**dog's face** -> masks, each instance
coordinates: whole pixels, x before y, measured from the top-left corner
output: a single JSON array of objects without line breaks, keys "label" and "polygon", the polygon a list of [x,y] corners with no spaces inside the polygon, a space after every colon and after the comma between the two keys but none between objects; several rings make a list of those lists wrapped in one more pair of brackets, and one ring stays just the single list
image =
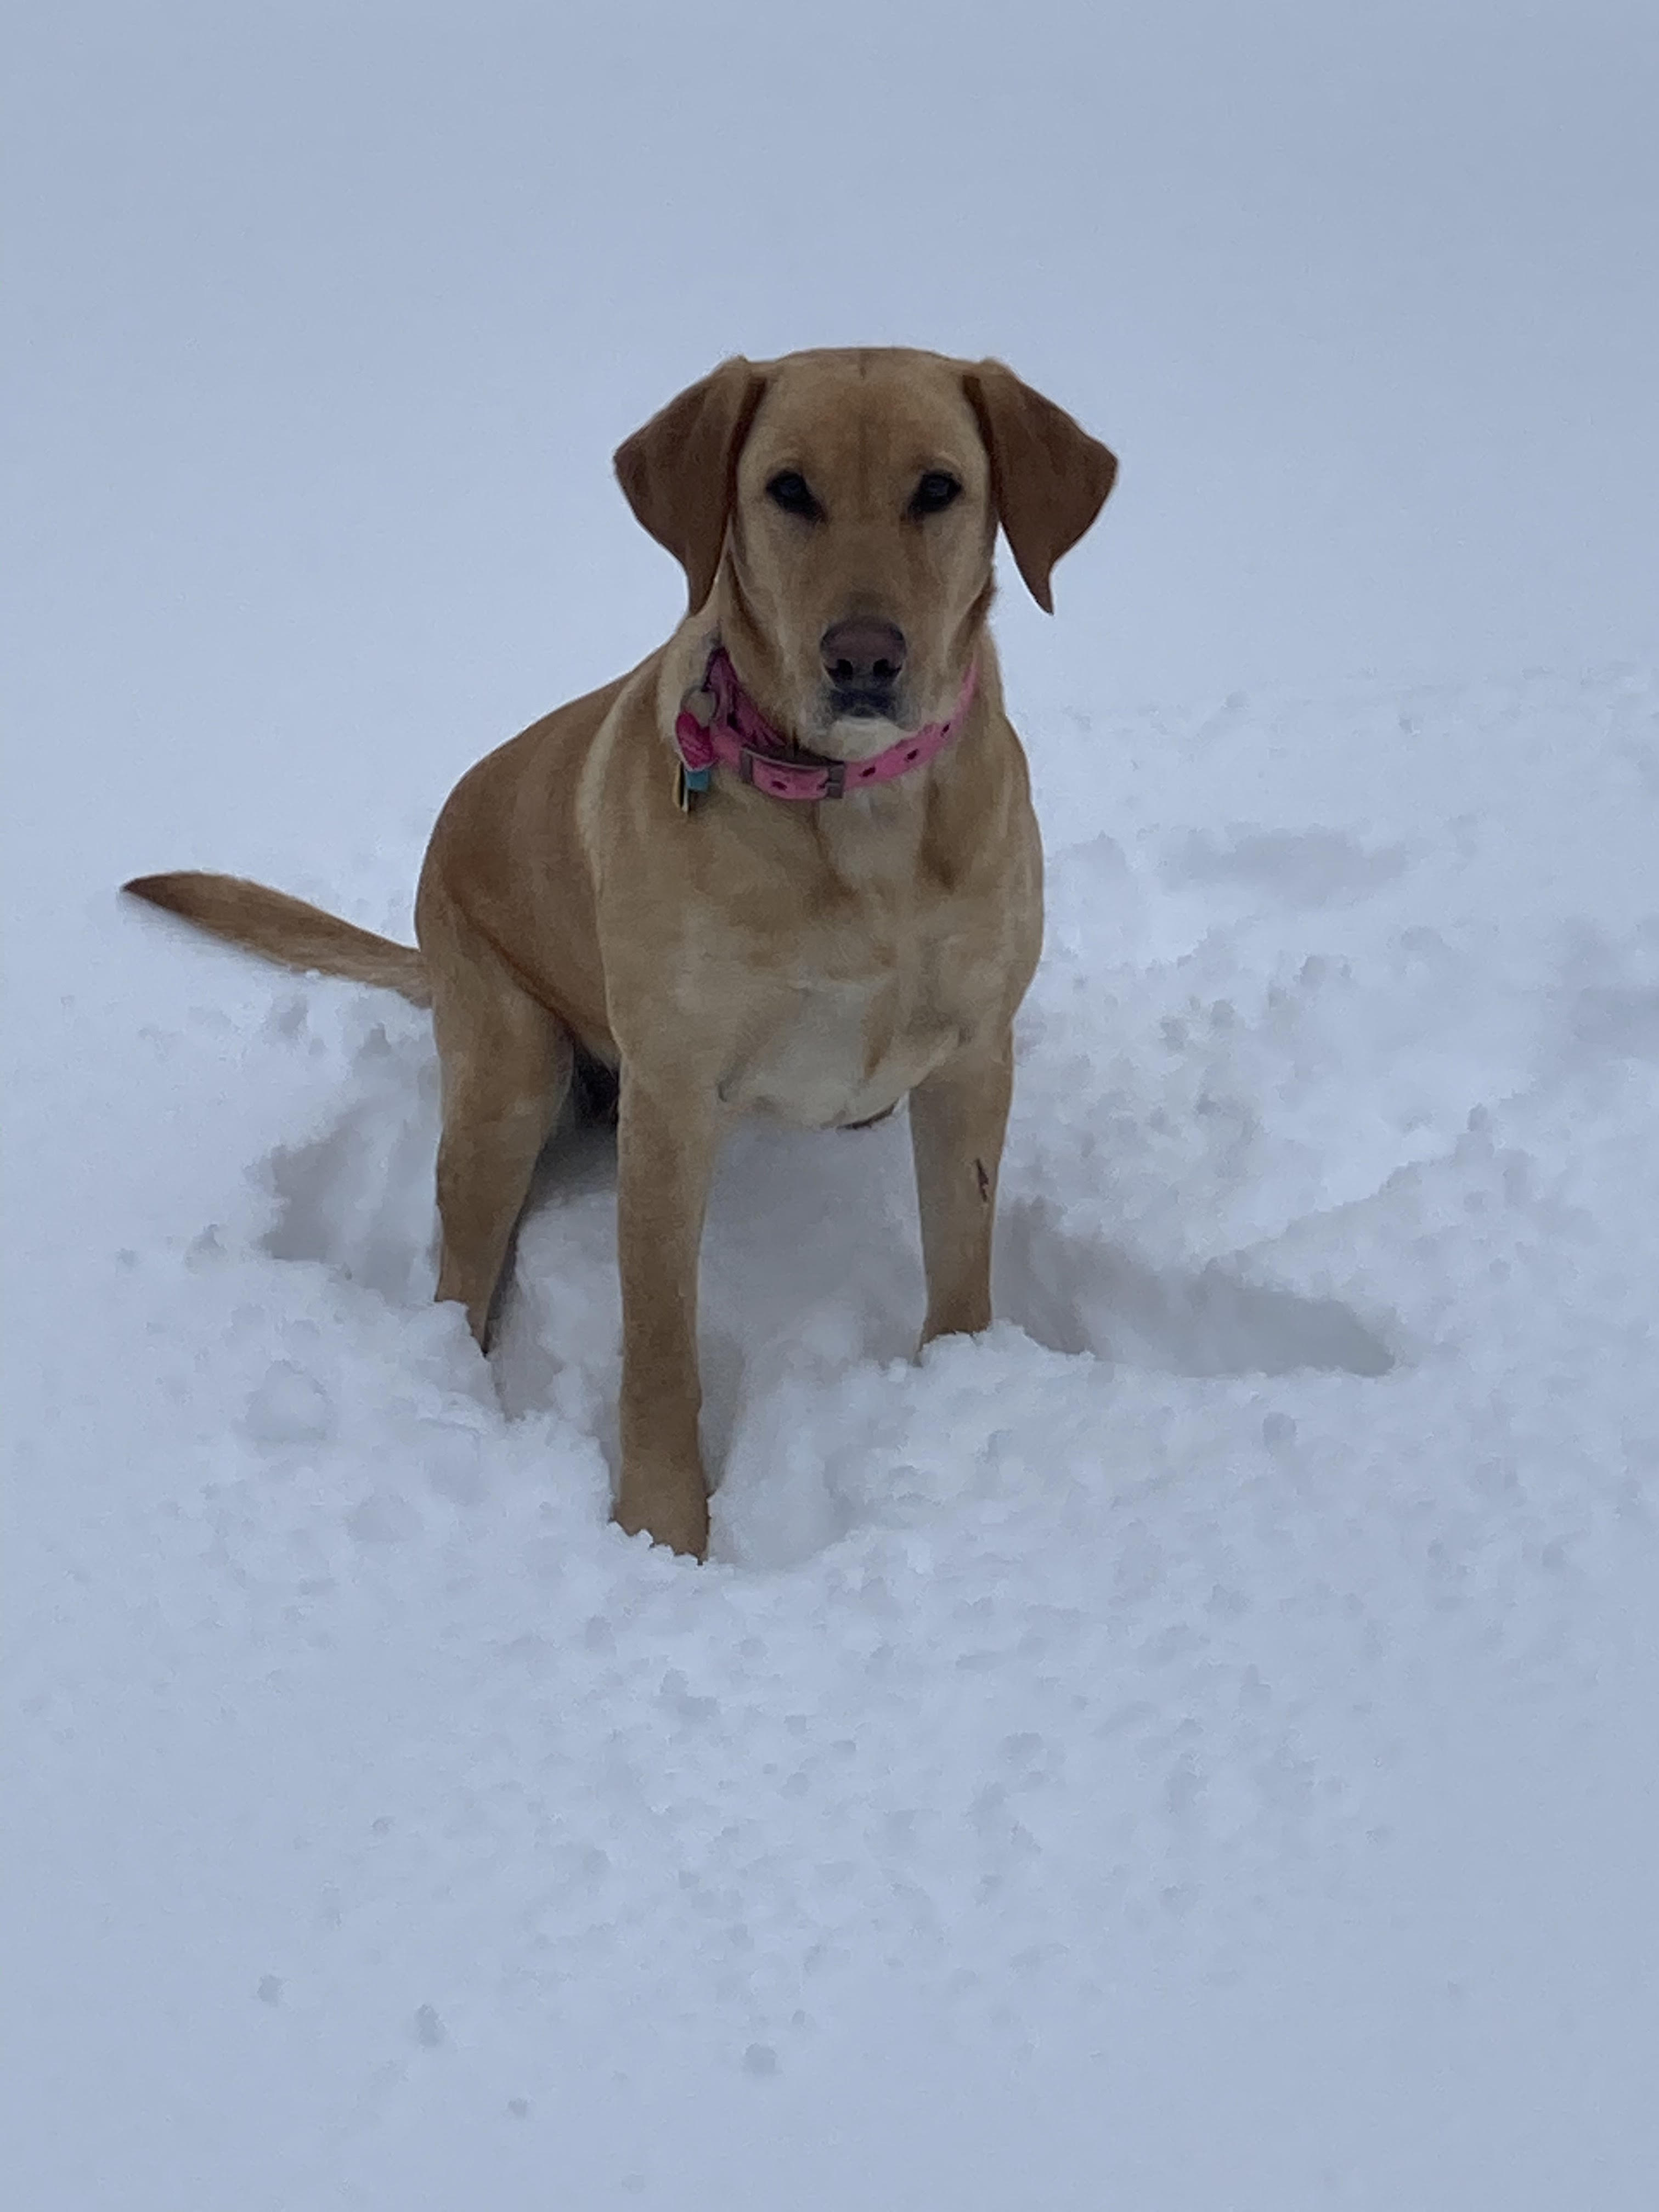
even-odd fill
[{"label": "dog's face", "polygon": [[782,362],[769,380],[738,459],[720,629],[740,672],[808,743],[852,757],[879,750],[903,730],[949,714],[990,599],[995,524],[988,458],[961,379],[941,362],[884,354],[827,356]]},{"label": "dog's face", "polygon": [[919,352],[884,349],[802,353],[768,365],[732,360],[679,398],[618,451],[617,473],[639,519],[686,567],[693,612],[706,608],[750,695],[780,728],[814,748],[854,758],[882,750],[895,733],[950,714],[973,655],[992,594],[992,553],[1000,520],[1029,588],[1046,608],[1051,566],[1092,523],[1116,473],[1113,456],[1060,410],[994,362],[969,364]]}]

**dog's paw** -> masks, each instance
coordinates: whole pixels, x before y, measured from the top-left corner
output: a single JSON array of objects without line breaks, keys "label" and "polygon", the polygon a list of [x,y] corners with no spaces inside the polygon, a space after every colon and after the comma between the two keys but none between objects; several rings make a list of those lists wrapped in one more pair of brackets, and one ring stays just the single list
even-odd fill
[{"label": "dog's paw", "polygon": [[701,1562],[706,1557],[708,1538],[708,1508],[703,1485],[699,1476],[695,1484],[644,1491],[626,1484],[612,1516],[617,1524],[629,1535],[646,1534],[653,1543]]}]

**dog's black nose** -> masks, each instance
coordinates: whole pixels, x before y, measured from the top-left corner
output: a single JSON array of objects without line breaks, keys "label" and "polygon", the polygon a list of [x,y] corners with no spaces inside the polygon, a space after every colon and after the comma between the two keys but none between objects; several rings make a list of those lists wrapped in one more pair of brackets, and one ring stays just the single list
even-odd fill
[{"label": "dog's black nose", "polygon": [[830,682],[838,691],[875,692],[890,690],[896,683],[905,664],[907,647],[904,635],[895,624],[871,618],[860,617],[837,622],[823,632],[820,646],[822,663]]}]

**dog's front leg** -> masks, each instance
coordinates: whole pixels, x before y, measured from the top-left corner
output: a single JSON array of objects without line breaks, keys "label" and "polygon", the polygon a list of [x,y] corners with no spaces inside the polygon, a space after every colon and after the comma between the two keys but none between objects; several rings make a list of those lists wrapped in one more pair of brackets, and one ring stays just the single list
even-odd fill
[{"label": "dog's front leg", "polygon": [[622,1075],[618,1133],[618,1236],[623,1338],[621,1419],[622,1470],[615,1519],[630,1534],[643,1529],[658,1543],[701,1559],[708,1541],[707,1488],[698,1437],[701,1397],[696,1338],[699,1253],[708,1192],[720,1135],[720,1116],[715,1098],[663,1079],[643,1077],[625,1063]]},{"label": "dog's front leg", "polygon": [[976,1038],[910,1094],[909,1111],[927,1294],[922,1345],[945,1334],[978,1333],[991,1322],[990,1267],[996,1188],[1012,1092],[1012,1050],[1011,1032],[1005,1030],[990,1038]]}]

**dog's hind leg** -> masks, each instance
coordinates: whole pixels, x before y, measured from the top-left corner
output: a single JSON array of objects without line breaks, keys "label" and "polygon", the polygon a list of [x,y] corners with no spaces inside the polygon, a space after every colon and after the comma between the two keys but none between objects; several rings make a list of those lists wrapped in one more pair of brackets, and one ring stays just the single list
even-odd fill
[{"label": "dog's hind leg", "polygon": [[441,956],[433,959],[430,933],[422,932],[434,978],[433,1018],[441,1066],[442,1123],[436,1170],[441,1249],[437,1298],[463,1304],[474,1337],[487,1351],[492,1316],[506,1261],[536,1163],[570,1091],[575,1051],[564,1024],[531,995],[481,939],[447,927]]}]

